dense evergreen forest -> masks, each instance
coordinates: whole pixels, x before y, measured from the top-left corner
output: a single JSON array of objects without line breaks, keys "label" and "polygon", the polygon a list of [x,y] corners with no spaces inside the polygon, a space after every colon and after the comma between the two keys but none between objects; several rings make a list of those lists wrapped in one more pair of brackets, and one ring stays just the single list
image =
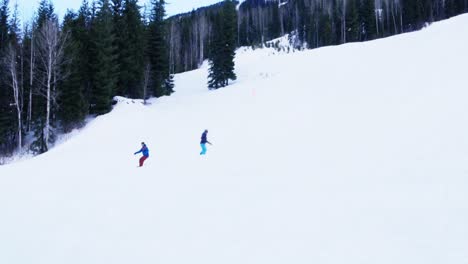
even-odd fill
[{"label": "dense evergreen forest", "polygon": [[[468,0],[246,0],[238,7],[237,22],[237,46],[258,46],[267,41],[292,33],[295,40],[293,44],[298,48],[303,47],[314,48],[351,42],[370,40],[421,29],[425,24],[445,19],[468,11]],[[212,6],[201,8],[189,13],[168,18],[170,48],[172,56],[170,61],[172,72],[183,72],[197,68],[203,61],[209,57],[209,45],[213,34],[212,30],[216,15],[221,7],[221,3]]]},{"label": "dense evergreen forest", "polygon": [[80,9],[76,12],[69,11],[62,20],[58,18],[50,1],[42,0],[34,18],[30,21],[19,21],[18,7],[10,9],[9,0],[0,0],[0,157],[28,151],[35,153],[46,152],[59,134],[68,132],[83,125],[86,117],[104,114],[111,110],[113,99],[116,95],[144,99],[169,95],[174,91],[173,74],[198,68],[206,58],[210,61],[210,72],[206,87],[213,88],[223,87],[236,78],[233,61],[235,48],[239,46],[257,46],[288,33],[295,37],[297,47],[314,48],[351,42],[371,40],[420,29],[427,23],[448,18],[468,11],[468,0],[246,0],[240,6],[237,2],[228,0],[184,14],[166,18],[165,0],[152,0],[150,6],[140,7],[135,0],[84,0]]},{"label": "dense evergreen forest", "polygon": [[62,20],[58,18],[50,1],[41,0],[35,16],[31,22],[19,21],[18,7],[9,10],[9,0],[2,0],[0,6],[0,156],[29,151],[36,153],[46,152],[59,134],[68,132],[83,125],[87,116],[105,114],[111,110],[113,97],[117,95],[136,98],[158,97],[171,94],[173,90],[173,77],[170,73],[166,23],[165,0],[153,0],[149,6],[144,9],[137,5],[138,0],[98,0],[91,2],[84,0],[78,12],[68,11]]}]

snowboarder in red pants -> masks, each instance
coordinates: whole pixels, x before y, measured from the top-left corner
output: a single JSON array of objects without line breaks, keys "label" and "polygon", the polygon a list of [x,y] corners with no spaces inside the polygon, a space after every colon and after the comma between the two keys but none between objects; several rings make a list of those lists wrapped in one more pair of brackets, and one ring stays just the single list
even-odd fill
[{"label": "snowboarder in red pants", "polygon": [[134,155],[139,154],[137,153],[141,153],[144,155],[140,158],[139,162],[139,166],[142,167],[144,163],[144,162],[149,156],[149,150],[144,142],[142,142],[142,147],[139,151],[134,153]]}]

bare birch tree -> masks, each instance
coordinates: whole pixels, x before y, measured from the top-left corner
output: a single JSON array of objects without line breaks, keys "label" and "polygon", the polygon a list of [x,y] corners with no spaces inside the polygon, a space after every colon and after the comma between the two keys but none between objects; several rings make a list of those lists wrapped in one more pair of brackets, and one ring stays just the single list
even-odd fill
[{"label": "bare birch tree", "polygon": [[55,88],[56,83],[66,77],[61,72],[61,66],[64,62],[64,50],[67,39],[67,33],[62,34],[59,30],[59,27],[57,22],[53,20],[47,20],[41,28],[39,32],[39,36],[37,38],[37,46],[38,56],[42,65],[43,75],[44,78],[39,92],[46,100],[46,117],[44,129],[44,143],[47,149],[49,148],[49,144],[51,125],[51,121],[52,112],[51,114],[52,104],[56,103],[58,95],[57,91]]}]

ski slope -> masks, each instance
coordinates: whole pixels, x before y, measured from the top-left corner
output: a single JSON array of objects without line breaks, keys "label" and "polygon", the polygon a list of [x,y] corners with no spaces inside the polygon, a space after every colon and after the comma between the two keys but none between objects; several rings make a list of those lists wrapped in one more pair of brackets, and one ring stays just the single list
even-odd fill
[{"label": "ski slope", "polygon": [[[373,41],[287,54],[268,49],[255,50],[239,49],[236,60],[238,81],[224,89],[209,92],[206,86],[207,67],[176,76],[177,91],[173,96],[154,100],[146,106],[139,101],[120,98],[120,102],[111,113],[97,118],[75,136],[45,154],[30,160],[0,167],[0,263],[9,264],[155,264],[261,264],[464,264],[468,263],[468,33],[468,14],[430,26],[419,32]],[[143,168],[136,168],[139,156],[133,156],[144,140],[150,149],[150,157]],[[209,146],[207,156],[199,157],[199,139],[204,128],[209,130],[208,139],[215,145]]]}]

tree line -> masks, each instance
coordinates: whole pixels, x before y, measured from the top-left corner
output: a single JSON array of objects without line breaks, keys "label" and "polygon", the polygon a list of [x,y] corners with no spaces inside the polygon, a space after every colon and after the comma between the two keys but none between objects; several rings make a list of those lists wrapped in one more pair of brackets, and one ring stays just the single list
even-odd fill
[{"label": "tree line", "polygon": [[239,7],[239,46],[254,45],[264,41],[276,38],[288,33],[294,32],[302,43],[306,44],[308,49],[331,45],[336,45],[351,42],[364,41],[391,36],[397,34],[419,30],[426,24],[448,18],[468,11],[468,1],[464,0],[323,0],[282,0],[276,1],[254,0],[248,0]]},{"label": "tree line", "polygon": [[[305,47],[311,49],[331,45],[337,45],[352,42],[372,40],[421,29],[426,24],[452,17],[468,11],[468,0],[246,0],[238,7],[236,28],[237,32],[236,46],[260,46],[266,42],[291,33],[297,41],[293,44],[298,48]],[[171,52],[170,65],[174,72],[182,72],[198,68],[205,59],[209,58],[209,46],[212,40],[216,14],[220,13],[222,9],[222,4],[216,4],[211,6],[198,9],[188,13],[175,16],[168,19],[170,46]]]},{"label": "tree line", "polygon": [[173,76],[170,69],[165,6],[165,0],[152,0],[150,5],[144,8],[138,6],[137,0],[97,0],[90,2],[84,0],[78,12],[68,11],[60,23],[52,3],[47,0],[41,0],[37,11],[31,22],[21,25],[17,6],[11,11],[9,7],[9,0],[1,0],[0,5],[0,156],[23,151],[25,146],[36,154],[46,152],[59,134],[68,132],[83,125],[87,116],[105,114],[111,110],[114,96],[118,95],[133,98],[145,98],[169,95],[173,92]]}]

